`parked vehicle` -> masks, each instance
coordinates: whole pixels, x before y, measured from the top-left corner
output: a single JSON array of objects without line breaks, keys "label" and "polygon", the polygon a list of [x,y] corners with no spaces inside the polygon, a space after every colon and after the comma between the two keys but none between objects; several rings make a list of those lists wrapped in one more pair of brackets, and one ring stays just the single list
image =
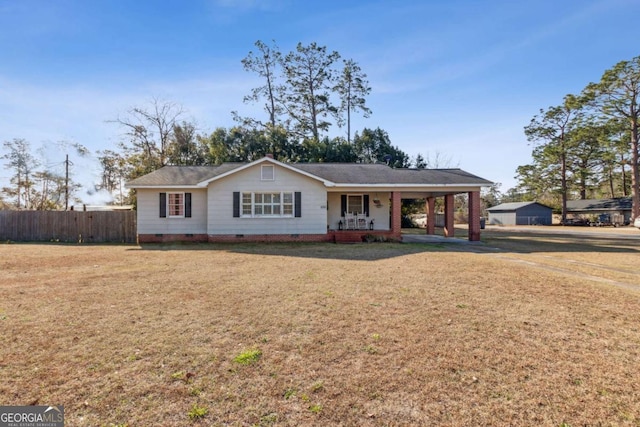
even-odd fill
[{"label": "parked vehicle", "polygon": [[633,224],[633,226],[639,229],[640,229],[640,216],[638,216],[635,220]]},{"label": "parked vehicle", "polygon": [[561,222],[562,225],[573,226],[586,226],[590,224],[589,220],[584,218],[568,218],[563,222]]},{"label": "parked vehicle", "polygon": [[604,213],[599,215],[595,221],[590,222],[590,226],[612,226],[616,227],[620,226],[625,225],[624,215],[617,213]]}]

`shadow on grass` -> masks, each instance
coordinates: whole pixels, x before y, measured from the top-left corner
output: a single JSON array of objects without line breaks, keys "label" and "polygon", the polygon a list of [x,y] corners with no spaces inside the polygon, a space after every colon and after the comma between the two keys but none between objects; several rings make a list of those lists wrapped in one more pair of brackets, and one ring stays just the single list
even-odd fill
[{"label": "shadow on grass", "polygon": [[[489,252],[498,250],[507,253],[548,253],[555,252],[578,253],[619,254],[636,254],[640,252],[640,231],[630,229],[621,234],[607,230],[585,230],[556,227],[544,229],[529,228],[515,229],[503,229],[489,228],[481,233],[482,244],[467,245],[465,241],[467,229],[456,229],[456,240],[443,238],[435,242],[429,241],[422,243],[373,243],[351,244],[316,243],[173,243],[136,245],[111,243],[16,242],[5,242],[8,244],[57,245],[85,247],[100,246],[127,246],[127,251],[211,251],[213,256],[219,251],[267,256],[284,256],[308,258],[371,261],[394,258],[418,253],[441,252]],[[424,235],[424,230],[403,230],[403,235]]]},{"label": "shadow on grass", "polygon": [[568,252],[628,253],[640,253],[640,234],[619,234],[603,232],[582,232],[573,230],[567,231],[559,228],[558,231],[546,232],[526,230],[510,231],[489,231],[483,235],[482,240],[487,246],[497,248],[503,251],[521,253]]},{"label": "shadow on grass", "polygon": [[351,244],[317,243],[166,243],[164,244],[143,244],[130,250],[167,251],[175,250],[182,251],[219,251],[266,256],[282,256],[308,258],[367,261],[373,261],[398,257],[419,253],[447,251],[446,245],[436,244],[371,243]]},{"label": "shadow on grass", "polygon": [[[129,250],[156,250],[161,251],[174,250],[221,251],[268,256],[289,256],[293,257],[350,260],[376,260],[393,258],[417,253],[440,252],[488,252],[498,250],[508,253],[583,252],[610,253],[640,253],[640,233],[636,234],[591,233],[567,232],[563,228],[549,232],[530,230],[487,230],[482,235],[482,245],[468,245],[464,242],[445,239],[437,242],[415,243],[374,243],[350,244],[318,243],[183,243],[144,244]],[[462,238],[467,230],[456,230],[456,236]],[[407,234],[418,234],[413,231]]]}]

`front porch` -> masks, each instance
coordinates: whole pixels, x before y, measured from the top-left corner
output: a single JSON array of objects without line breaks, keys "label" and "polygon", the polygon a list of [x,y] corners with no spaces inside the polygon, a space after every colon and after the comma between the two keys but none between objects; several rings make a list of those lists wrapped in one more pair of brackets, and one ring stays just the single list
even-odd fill
[{"label": "front porch", "polygon": [[[467,237],[469,241],[479,241],[481,228],[480,221],[481,207],[479,190],[469,189],[471,191],[441,192],[389,191],[387,200],[380,201],[379,192],[373,193],[344,193],[336,195],[329,199],[329,206],[335,205],[340,206],[340,211],[329,208],[329,223],[333,225],[327,228],[331,236],[328,241],[345,242],[355,242],[362,241],[368,236],[380,236],[386,239],[401,241],[402,237],[401,231],[402,217],[401,208],[403,199],[425,199],[425,212],[427,219],[425,234],[430,235],[436,235],[436,198],[443,198],[444,218],[442,229],[442,235],[446,238],[455,237],[454,220],[455,207],[453,198],[457,194],[468,194],[468,220]],[[363,204],[357,213],[346,201],[352,197],[361,199]],[[369,209],[369,198],[377,201],[375,211]],[[340,199],[342,203],[335,203]]]}]

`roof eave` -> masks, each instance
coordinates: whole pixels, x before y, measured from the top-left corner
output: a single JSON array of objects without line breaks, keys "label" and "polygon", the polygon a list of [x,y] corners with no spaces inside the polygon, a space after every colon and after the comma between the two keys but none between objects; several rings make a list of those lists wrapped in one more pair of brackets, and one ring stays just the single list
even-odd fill
[{"label": "roof eave", "polygon": [[202,188],[197,185],[191,184],[184,184],[180,185],[176,184],[149,185],[133,185],[125,184],[125,188],[136,189],[161,189],[165,188],[172,189],[183,189],[188,188],[193,189],[197,189]]},{"label": "roof eave", "polygon": [[355,188],[372,187],[382,187],[425,188],[452,188],[459,187],[463,188],[476,187],[486,187],[493,184],[470,183],[452,184],[446,184],[442,183],[438,184],[428,184],[406,183],[383,183],[373,184],[351,183],[336,183],[332,186],[337,187],[351,187]]}]

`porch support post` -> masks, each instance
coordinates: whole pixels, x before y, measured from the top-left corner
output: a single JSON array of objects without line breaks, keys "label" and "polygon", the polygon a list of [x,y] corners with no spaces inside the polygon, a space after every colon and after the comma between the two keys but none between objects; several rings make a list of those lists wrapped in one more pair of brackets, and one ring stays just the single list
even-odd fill
[{"label": "porch support post", "polygon": [[391,203],[392,207],[391,212],[391,230],[394,237],[401,240],[401,192],[395,191],[391,193]]},{"label": "porch support post", "polygon": [[435,197],[428,197],[426,200],[427,218],[426,235],[435,235],[435,224],[436,220],[435,205]]},{"label": "porch support post", "polygon": [[444,231],[444,237],[454,237],[454,194],[448,194],[444,196],[444,208],[445,212]]},{"label": "porch support post", "polygon": [[473,191],[468,193],[469,206],[468,221],[468,241],[480,241],[480,216],[481,212],[480,207],[480,191]]}]

